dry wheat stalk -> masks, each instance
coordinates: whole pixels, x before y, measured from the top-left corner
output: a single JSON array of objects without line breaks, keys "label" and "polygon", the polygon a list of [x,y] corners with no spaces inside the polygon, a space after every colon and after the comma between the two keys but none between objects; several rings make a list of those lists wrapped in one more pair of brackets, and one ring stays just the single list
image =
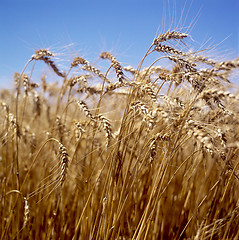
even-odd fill
[{"label": "dry wheat stalk", "polygon": [[148,84],[151,83],[152,79],[153,79],[155,78],[151,78],[153,74],[156,74],[163,70],[162,69],[160,66],[150,66],[152,67],[147,67],[143,68],[143,70],[139,72],[138,71],[135,75],[135,82],[139,84],[144,84],[144,83]]},{"label": "dry wheat stalk", "polygon": [[155,92],[152,87],[154,87],[149,85],[150,84],[146,84],[144,85],[143,85],[140,87],[141,91],[152,99],[154,103],[157,103],[157,96]]},{"label": "dry wheat stalk", "polygon": [[31,133],[29,142],[30,144],[30,151],[31,155],[34,153],[36,148],[37,144],[36,134],[34,133],[35,132]]},{"label": "dry wheat stalk", "polygon": [[60,139],[60,142],[63,142],[63,140],[65,133],[65,125],[62,123],[61,118],[62,117],[58,116],[56,118],[56,128],[58,135]]},{"label": "dry wheat stalk", "polygon": [[150,110],[149,109],[144,103],[140,101],[135,101],[137,102],[133,102],[131,105],[131,109],[136,110],[134,111],[138,111],[139,110],[143,115],[147,115],[148,114]]},{"label": "dry wheat stalk", "polygon": [[12,113],[8,113],[6,116],[7,121],[10,123],[10,128],[14,129],[15,132],[18,137],[20,138],[22,134],[19,126],[16,120],[16,118]]},{"label": "dry wheat stalk", "polygon": [[69,161],[68,156],[69,156],[67,152],[65,147],[60,143],[59,144],[59,152],[61,163],[60,181],[61,186],[62,186],[66,178],[66,177],[68,166]]},{"label": "dry wheat stalk", "polygon": [[236,95],[235,95],[228,91],[224,91],[223,89],[213,88],[209,88],[211,89],[205,89],[202,93],[202,98],[210,98],[215,97],[224,98],[228,98],[234,101],[235,101],[239,100],[239,97]]},{"label": "dry wheat stalk", "polygon": [[154,160],[157,153],[158,142],[159,138],[159,134],[155,134],[157,135],[152,138],[149,148],[150,146],[150,164],[152,164]]},{"label": "dry wheat stalk", "polygon": [[158,74],[158,78],[164,81],[174,81],[174,77],[170,74],[163,72],[162,72]]},{"label": "dry wheat stalk", "polygon": [[186,70],[186,71],[193,72],[197,72],[197,69],[194,67],[197,66],[193,63],[190,63],[190,62],[182,58],[175,56],[169,56],[168,58],[172,61],[178,64],[179,67]]},{"label": "dry wheat stalk", "polygon": [[72,77],[70,78],[68,82],[69,82],[69,86],[72,87],[73,87],[78,83],[82,82],[84,86],[87,86],[87,78],[90,76],[86,75],[87,76],[83,75],[77,75],[79,76]]},{"label": "dry wheat stalk", "polygon": [[84,128],[83,130],[82,123],[81,122],[73,121],[74,122],[75,130],[75,137],[77,141],[79,141],[83,133],[86,132]]},{"label": "dry wheat stalk", "polygon": [[182,33],[175,31],[167,31],[167,32],[160,35],[156,38],[154,39],[153,44],[153,45],[157,45],[161,42],[167,41],[170,40],[181,40],[187,37],[188,35],[184,33]]},{"label": "dry wheat stalk", "polygon": [[98,86],[94,87],[95,86],[88,86],[84,87],[80,87],[77,91],[77,92],[82,93],[87,93],[89,97],[90,96],[91,96],[95,94],[101,94],[102,92],[102,88]]},{"label": "dry wheat stalk", "polygon": [[110,120],[104,116],[100,114],[94,117],[95,121],[101,125],[102,125],[103,128],[105,132],[106,136],[106,146],[107,148],[110,144],[110,142],[112,138],[112,130]]},{"label": "dry wheat stalk", "polygon": [[155,46],[154,49],[155,51],[160,52],[172,54],[177,55],[184,55],[183,52],[182,52],[171,47],[166,45],[158,44],[160,45]]},{"label": "dry wheat stalk", "polygon": [[102,79],[104,79],[104,74],[100,72],[101,71],[92,66],[88,64],[86,66],[85,64],[82,68],[83,70],[91,72],[98,76]]},{"label": "dry wheat stalk", "polygon": [[36,88],[39,88],[41,86],[37,83],[30,82],[29,85],[29,89],[30,91]]},{"label": "dry wheat stalk", "polygon": [[115,82],[117,83],[112,83],[107,86],[106,87],[105,93],[108,93],[109,92],[125,86],[126,86],[126,84],[122,82]]},{"label": "dry wheat stalk", "polygon": [[239,68],[239,58],[234,59],[236,60],[228,61],[224,61],[219,63],[215,65],[215,71],[224,70],[229,71],[234,69]]},{"label": "dry wheat stalk", "polygon": [[40,97],[37,91],[35,91],[33,92],[34,96],[33,94],[34,105],[33,112],[35,113],[35,117],[39,117],[41,114],[42,105]]},{"label": "dry wheat stalk", "polygon": [[160,73],[158,72],[162,71],[162,67],[158,66],[151,66],[150,68],[148,67],[143,68],[143,70],[138,74],[140,75],[136,77],[142,78],[140,77],[145,77],[146,74],[150,76],[151,75],[155,73]]},{"label": "dry wheat stalk", "polygon": [[[158,51],[166,54],[141,71],[141,62],[137,70],[128,67],[123,68],[110,53],[102,53],[102,57],[110,60],[119,80],[103,86],[96,83],[98,77],[107,77],[110,67],[104,75],[88,63],[85,59],[78,57],[72,62],[69,71],[74,67],[80,67],[72,75],[64,79],[63,88],[69,87],[69,98],[62,98],[62,102],[56,112],[55,101],[62,86],[47,83],[43,76],[40,91],[35,89],[36,85],[31,85],[30,78],[23,81],[25,69],[22,75],[16,74],[15,78],[20,90],[21,82],[26,93],[33,97],[30,107],[23,112],[22,107],[26,97],[19,94],[19,110],[18,118],[22,119],[21,126],[21,139],[18,143],[21,187],[24,192],[31,192],[24,198],[24,206],[17,201],[13,204],[14,198],[8,198],[6,192],[17,185],[11,167],[16,148],[14,138],[10,138],[18,128],[17,121],[11,113],[14,106],[10,101],[15,98],[15,92],[8,91],[0,92],[0,121],[0,137],[2,142],[0,150],[0,176],[2,180],[0,188],[0,212],[4,220],[0,228],[5,231],[1,238],[36,238],[41,231],[45,233],[47,238],[58,239],[65,238],[76,239],[81,237],[86,240],[90,236],[95,239],[184,239],[197,238],[238,239],[239,233],[236,227],[239,221],[238,212],[227,215],[238,206],[237,179],[232,177],[238,174],[238,112],[238,95],[226,81],[230,80],[231,70],[238,67],[236,60],[217,63],[210,59],[176,50],[170,44],[162,45],[163,41],[177,41],[175,45],[179,46],[187,35],[172,30],[157,37],[147,53]],[[49,66],[53,54],[47,50],[38,50],[33,59],[47,61]],[[169,68],[156,66],[156,62],[163,59],[172,60]],[[78,70],[90,71],[91,83],[85,75],[74,76]],[[121,79],[124,71],[129,71],[132,81]],[[58,143],[56,148],[47,145],[52,140]],[[23,224],[30,227],[22,231],[17,228]],[[38,118],[34,119],[31,109],[32,105]],[[51,161],[53,152],[56,156],[57,164]],[[36,200],[41,200],[30,209],[31,203]],[[29,218],[37,215],[31,225]],[[172,212],[175,217],[171,219],[168,212]],[[80,115],[75,111],[75,107],[79,107]],[[57,116],[63,114],[65,121]],[[61,222],[65,222],[65,227],[61,228]],[[90,106],[97,106],[94,112]],[[69,120],[77,116],[77,121]],[[60,191],[50,194],[60,187]],[[110,114],[104,116],[100,111]],[[47,202],[41,201],[48,196]],[[37,105],[42,105],[41,109],[37,109]],[[48,220],[50,224],[41,224]],[[47,116],[50,121],[45,123]],[[204,66],[208,69],[198,69]],[[56,135],[59,140],[52,138]],[[23,180],[24,172],[27,177]],[[48,106],[48,113],[44,112]],[[71,160],[69,153],[73,154]],[[9,211],[12,217],[8,217]]]},{"label": "dry wheat stalk", "polygon": [[206,128],[204,128],[200,125],[194,121],[192,120],[188,120],[186,126],[185,126],[188,132],[192,134],[201,144],[202,142],[203,147],[209,151],[211,153],[213,153],[215,150],[214,141],[209,132],[204,129]]},{"label": "dry wheat stalk", "polygon": [[111,83],[111,81],[109,79],[105,78],[104,74],[101,71],[94,67],[90,65],[90,63],[83,58],[81,57],[76,57],[72,63],[71,64],[71,68],[75,67],[79,65],[83,65],[82,69],[86,71],[91,72],[98,76],[100,78],[104,80],[106,80],[106,82]]},{"label": "dry wheat stalk", "polygon": [[152,116],[156,116],[160,119],[164,120],[167,123],[172,123],[175,119],[175,113],[173,112],[171,112],[168,110],[159,106],[155,108],[152,113]]},{"label": "dry wheat stalk", "polygon": [[29,131],[29,127],[23,127],[22,134],[22,138],[24,143],[26,144],[28,140],[28,139],[29,135],[28,137],[29,133],[28,135]]},{"label": "dry wheat stalk", "polygon": [[133,87],[137,90],[139,90],[139,94],[142,96],[149,96],[151,100],[155,103],[157,103],[157,95],[154,90],[154,86],[150,83],[145,84],[136,82],[132,82],[130,83],[130,82],[126,84]]},{"label": "dry wheat stalk", "polygon": [[185,105],[182,100],[179,99],[179,97],[173,97],[166,95],[161,95],[163,96],[158,96],[161,98],[166,101],[167,105],[168,104],[171,108],[172,106],[176,108],[179,107],[182,109],[186,108],[185,107]]},{"label": "dry wheat stalk", "polygon": [[47,49],[39,49],[35,51],[35,55],[32,56],[32,59],[39,60],[40,60],[44,57],[48,56],[49,57],[54,57],[54,54]]},{"label": "dry wheat stalk", "polygon": [[202,96],[202,99],[205,100],[208,105],[212,110],[213,108],[213,106],[211,101],[212,101],[220,108],[224,111],[225,111],[225,108],[221,102],[221,101],[218,96],[216,93],[216,95],[212,93],[211,95],[210,91],[206,91]]},{"label": "dry wheat stalk", "polygon": [[191,62],[199,62],[204,63],[210,65],[214,67],[216,64],[217,63],[213,60],[207,57],[197,55],[191,54],[190,55],[190,51],[188,54],[188,58],[190,61]]},{"label": "dry wheat stalk", "polygon": [[204,78],[201,78],[199,74],[197,73],[199,72],[185,72],[183,75],[187,81],[191,84],[194,89],[200,92],[205,88],[205,82],[203,82]]},{"label": "dry wheat stalk", "polygon": [[66,76],[65,73],[62,73],[55,64],[54,61],[51,60],[50,57],[54,57],[54,54],[52,53],[47,49],[40,49],[35,51],[35,55],[33,55],[31,59],[34,60],[41,60],[45,62],[46,64],[50,66],[57,75],[61,77],[65,77]]},{"label": "dry wheat stalk", "polygon": [[215,219],[214,218],[213,222],[200,228],[197,233],[197,235],[198,239],[202,239],[205,240],[210,238],[211,239],[220,237],[218,235],[222,230],[225,225],[233,219],[238,218],[239,215],[238,210],[238,206],[235,206],[237,207],[223,218]]},{"label": "dry wheat stalk", "polygon": [[43,91],[44,94],[47,90],[47,84],[46,79],[46,75],[43,75],[41,79],[41,87]]},{"label": "dry wheat stalk", "polygon": [[116,59],[111,53],[107,52],[102,52],[100,55],[101,58],[103,59],[107,59],[111,61],[111,64],[113,68],[114,68],[118,79],[120,83],[124,83],[123,82],[125,79],[122,69],[123,69],[119,62]]},{"label": "dry wheat stalk", "polygon": [[220,80],[222,80],[228,83],[230,83],[229,79],[229,75],[228,71],[224,72],[218,72],[214,71],[211,69],[200,69],[198,72],[201,76],[203,78],[207,81],[208,84],[213,83],[210,85],[214,86],[217,85],[221,85],[220,82]]},{"label": "dry wheat stalk", "polygon": [[22,80],[25,93],[26,97],[28,95],[29,87],[30,82],[28,77],[27,74],[23,74],[21,77],[21,81]]},{"label": "dry wheat stalk", "polygon": [[155,119],[155,115],[148,106],[144,103],[140,101],[136,101],[131,104],[131,108],[130,109],[134,111],[136,114],[138,111],[143,118],[143,123],[144,121],[147,125],[147,129],[152,129],[154,125]]},{"label": "dry wheat stalk", "polygon": [[54,61],[53,61],[48,57],[44,57],[39,60],[43,60],[46,64],[50,66],[57,75],[64,78],[65,76],[66,78],[66,74],[63,72],[61,72],[55,64]]},{"label": "dry wheat stalk", "polygon": [[93,73],[103,80],[104,80],[109,83],[110,83],[112,82],[108,79],[104,77],[106,76],[99,70],[92,66],[88,64],[85,65],[81,68],[86,71],[92,72]]},{"label": "dry wheat stalk", "polygon": [[5,103],[7,102],[5,102],[1,100],[0,99],[0,104],[2,108],[6,111],[7,114],[9,114],[9,106]]},{"label": "dry wheat stalk", "polygon": [[77,66],[82,64],[83,65],[89,64],[90,63],[83,58],[81,57],[76,57],[71,64],[71,68],[76,67],[77,67]]},{"label": "dry wheat stalk", "polygon": [[20,73],[16,72],[14,74],[14,83],[15,87],[18,87],[19,83],[21,79]]},{"label": "dry wheat stalk", "polygon": [[123,67],[124,70],[128,72],[129,72],[134,75],[136,73],[136,69],[135,69],[131,66],[130,66]]},{"label": "dry wheat stalk", "polygon": [[24,198],[24,221],[23,226],[24,228],[27,224],[29,220],[30,216],[30,210],[28,200],[25,196]]},{"label": "dry wheat stalk", "polygon": [[80,108],[81,109],[82,109],[85,114],[89,119],[90,117],[90,120],[95,121],[95,120],[88,107],[84,101],[77,101],[77,103]]},{"label": "dry wheat stalk", "polygon": [[163,134],[162,136],[162,133],[158,133],[150,139],[150,145],[149,143],[150,153],[150,164],[152,164],[153,163],[155,158],[157,154],[157,152],[159,145],[159,141],[169,141],[170,139],[170,135],[168,134]]}]

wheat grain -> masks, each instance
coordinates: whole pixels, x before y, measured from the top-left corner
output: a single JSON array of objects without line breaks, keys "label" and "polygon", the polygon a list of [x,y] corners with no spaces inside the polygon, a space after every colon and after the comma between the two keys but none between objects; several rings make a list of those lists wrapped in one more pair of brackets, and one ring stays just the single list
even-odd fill
[{"label": "wheat grain", "polygon": [[229,71],[234,69],[239,68],[239,58],[236,59],[232,61],[223,61],[217,64],[216,63],[215,69],[216,71],[223,70]]},{"label": "wheat grain", "polygon": [[216,64],[217,63],[213,60],[207,57],[197,55],[188,53],[188,59],[192,62],[200,62],[210,65],[214,67]]},{"label": "wheat grain", "polygon": [[68,154],[65,147],[61,144],[59,144],[59,152],[61,163],[60,181],[61,186],[62,186],[66,178],[66,177],[68,166],[69,159],[68,158],[69,155]]},{"label": "wheat grain", "polygon": [[183,55],[183,52],[182,52],[171,47],[166,45],[158,44],[160,45],[155,46],[154,49],[156,51],[166,53],[177,55]]},{"label": "wheat grain", "polygon": [[125,86],[127,86],[122,82],[115,82],[117,83],[112,83],[107,86],[105,92],[106,93],[108,93],[109,92]]},{"label": "wheat grain", "polygon": [[76,57],[71,64],[71,68],[76,67],[79,65],[83,64],[84,65],[88,64],[89,62],[84,59],[85,58],[80,57]]},{"label": "wheat grain", "polygon": [[41,115],[42,105],[40,97],[38,93],[36,92],[38,91],[34,91],[34,107],[33,112],[35,113],[35,117],[39,117]]},{"label": "wheat grain", "polygon": [[78,83],[82,82],[84,86],[87,86],[87,78],[90,76],[78,75],[80,76],[71,77],[69,80],[69,86],[72,87],[73,87]]},{"label": "wheat grain", "polygon": [[195,68],[195,64],[193,64],[186,60],[182,58],[174,56],[169,56],[168,58],[172,61],[178,64],[179,67],[183,69],[186,69],[186,71],[193,72],[197,72],[197,69]]},{"label": "wheat grain", "polygon": [[120,83],[124,83],[123,82],[125,79],[122,69],[123,69],[119,62],[116,59],[111,53],[107,52],[102,52],[100,55],[101,58],[103,59],[107,59],[111,61],[111,64],[113,68],[114,68],[118,79]]},{"label": "wheat grain", "polygon": [[21,77],[21,79],[23,83],[25,94],[27,97],[29,89],[29,83],[30,85],[29,79],[27,75],[28,74],[23,74]]},{"label": "wheat grain", "polygon": [[154,38],[153,45],[157,45],[161,42],[164,42],[170,40],[181,40],[187,37],[188,35],[184,33],[182,33],[175,31],[167,31],[167,32],[160,35],[156,38],[155,39]]},{"label": "wheat grain", "polygon": [[54,54],[52,53],[47,49],[40,49],[35,51],[35,55],[33,55],[31,59],[34,60],[41,60],[43,61],[52,68],[55,73],[59,76],[64,78],[66,76],[65,73],[62,73],[55,64],[53,60],[50,59],[50,57],[54,57]]},{"label": "wheat grain", "polygon": [[85,131],[87,130],[83,129],[81,122],[74,121],[75,129],[75,137],[77,141],[79,141],[83,133],[87,132]]},{"label": "wheat grain", "polygon": [[135,69],[131,66],[127,66],[123,68],[124,70],[129,72],[134,75],[136,73],[136,69]]},{"label": "wheat grain", "polygon": [[5,110],[3,111],[6,111],[7,115],[9,114],[9,106],[5,103],[7,102],[5,102],[1,100],[0,99],[0,103],[1,107]]},{"label": "wheat grain", "polygon": [[99,77],[100,78],[104,80],[106,80],[106,82],[111,83],[111,81],[109,79],[105,78],[104,74],[99,71],[99,70],[92,66],[88,64],[86,65],[84,65],[82,69],[93,73]]},{"label": "wheat grain", "polygon": [[35,51],[35,55],[32,56],[32,59],[39,60],[40,60],[45,57],[54,57],[54,54],[47,49],[39,49]]},{"label": "wheat grain", "polygon": [[24,221],[23,226],[24,228],[27,224],[29,220],[30,214],[30,210],[28,201],[26,197],[24,197]]},{"label": "wheat grain", "polygon": [[91,121],[95,121],[95,120],[88,107],[84,101],[77,101],[77,103],[80,108],[81,109],[82,109],[85,114],[88,118],[90,118]]},{"label": "wheat grain", "polygon": [[18,123],[17,124],[16,118],[12,113],[8,113],[6,116],[7,121],[9,121],[10,125],[11,128],[15,131],[16,135],[20,138],[22,134]]},{"label": "wheat grain", "polygon": [[38,60],[43,60],[46,64],[50,66],[57,75],[64,78],[65,76],[66,78],[66,74],[63,72],[61,72],[55,64],[54,61],[53,61],[48,57],[44,57]]},{"label": "wheat grain", "polygon": [[97,114],[94,118],[96,121],[100,123],[100,126],[101,124],[105,132],[106,138],[106,146],[107,148],[110,144],[110,142],[112,138],[112,130],[110,120],[108,119],[104,116],[100,114],[98,116]]}]

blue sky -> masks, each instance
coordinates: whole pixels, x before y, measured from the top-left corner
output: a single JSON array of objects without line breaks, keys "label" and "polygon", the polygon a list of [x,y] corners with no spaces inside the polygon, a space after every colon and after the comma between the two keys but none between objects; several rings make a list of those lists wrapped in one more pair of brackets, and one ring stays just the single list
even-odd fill
[{"label": "blue sky", "polygon": [[[48,48],[57,54],[57,58],[66,60],[57,62],[67,68],[76,54],[83,56],[89,61],[94,62],[102,51],[111,51],[123,64],[136,66],[150,45],[156,33],[166,31],[170,25],[181,27],[187,32],[187,27],[192,26],[189,31],[192,43],[198,48],[207,42],[205,46],[218,45],[216,51],[230,57],[239,57],[239,0],[190,0],[186,1],[166,0],[136,0],[108,1],[39,0],[0,0],[0,87],[10,86],[14,72],[20,72],[35,50],[41,48]],[[182,17],[180,22],[180,16],[183,11]]]}]

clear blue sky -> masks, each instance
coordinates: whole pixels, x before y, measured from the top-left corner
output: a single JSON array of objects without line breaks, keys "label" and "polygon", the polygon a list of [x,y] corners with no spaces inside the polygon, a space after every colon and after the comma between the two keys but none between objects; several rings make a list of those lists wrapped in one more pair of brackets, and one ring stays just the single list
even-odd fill
[{"label": "clear blue sky", "polygon": [[101,0],[96,1],[66,0],[0,0],[0,87],[4,87],[12,83],[12,77],[15,71],[20,72],[27,61],[32,55],[36,49],[43,48],[48,48],[54,52],[62,55],[58,58],[65,58],[68,62],[61,63],[65,66],[70,63],[76,52],[80,55],[84,56],[87,60],[94,62],[102,50],[112,51],[119,61],[129,65],[136,66],[153,40],[157,31],[162,32],[164,21],[166,24],[165,31],[172,21],[172,17],[176,8],[176,18],[178,23],[184,5],[186,6],[180,26],[188,27],[195,17],[199,14],[196,23],[189,33],[199,46],[209,40],[210,44],[217,44],[223,41],[218,47],[218,51],[222,52],[226,50],[233,56],[239,56],[239,0],[146,0],[136,0],[108,1]]}]

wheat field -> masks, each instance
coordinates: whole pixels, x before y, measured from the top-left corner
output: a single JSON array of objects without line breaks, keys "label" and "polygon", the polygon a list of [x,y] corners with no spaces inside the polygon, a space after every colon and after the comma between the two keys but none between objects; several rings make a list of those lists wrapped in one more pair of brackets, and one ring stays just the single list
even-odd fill
[{"label": "wheat field", "polygon": [[[239,58],[228,61],[219,61],[207,55],[207,51],[194,52],[187,49],[188,33],[169,30],[155,38],[136,69],[120,63],[120,59],[109,52],[100,52],[98,61],[104,62],[108,69],[103,72],[84,58],[76,55],[65,72],[60,69],[54,59],[54,53],[47,49],[38,49],[26,64],[22,72],[14,74],[14,90],[0,89],[0,205],[0,227],[1,239],[163,239],[239,239],[239,153],[239,96],[238,87],[231,83],[232,76],[238,78]],[[59,82],[49,82],[44,74],[41,79],[33,79],[34,66],[43,61],[54,73]],[[154,58],[149,66],[145,66],[144,62],[150,56]]]}]

